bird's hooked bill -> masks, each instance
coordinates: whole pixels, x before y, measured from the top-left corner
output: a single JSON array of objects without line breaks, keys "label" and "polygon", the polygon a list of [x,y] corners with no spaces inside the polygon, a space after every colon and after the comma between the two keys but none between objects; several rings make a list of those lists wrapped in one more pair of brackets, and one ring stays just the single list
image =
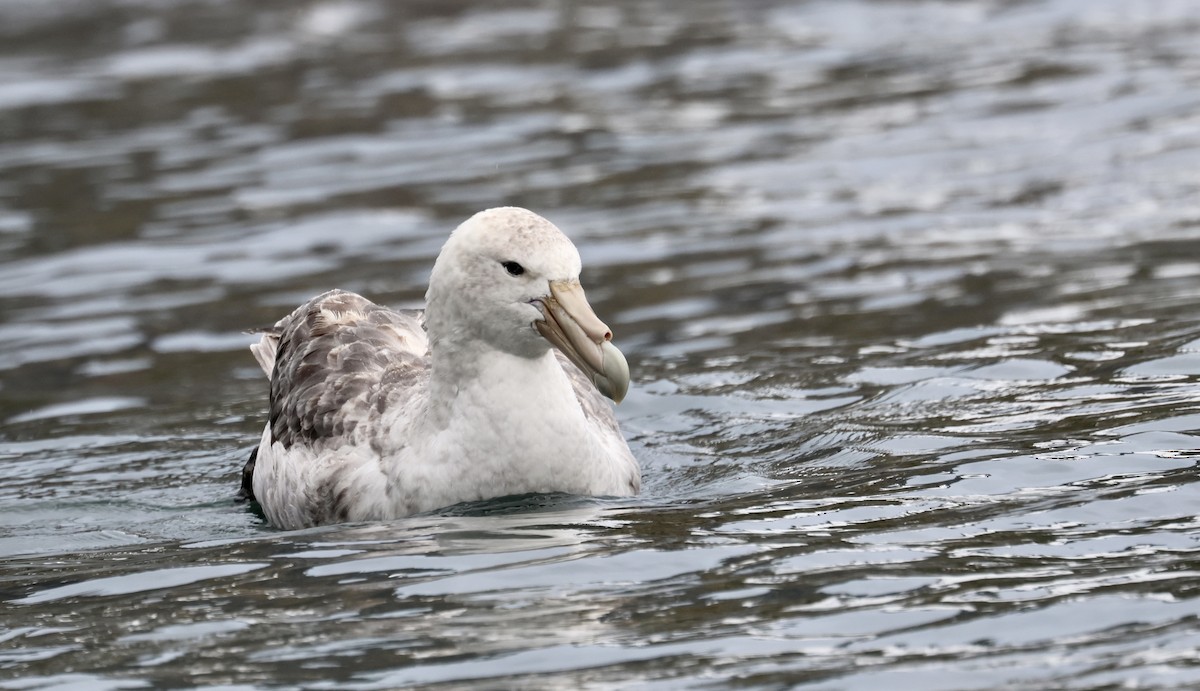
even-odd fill
[{"label": "bird's hooked bill", "polygon": [[601,393],[618,403],[626,396],[630,381],[628,363],[618,348],[611,343],[612,332],[595,314],[587,300],[579,281],[551,281],[549,296],[540,300],[544,320],[535,322],[535,326],[541,335],[562,352],[591,379]]}]

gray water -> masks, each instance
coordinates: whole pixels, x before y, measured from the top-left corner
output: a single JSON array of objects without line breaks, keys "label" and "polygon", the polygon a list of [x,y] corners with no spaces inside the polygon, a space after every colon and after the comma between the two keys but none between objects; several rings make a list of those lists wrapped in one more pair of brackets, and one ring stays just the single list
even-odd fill
[{"label": "gray water", "polygon": [[[249,0],[0,0],[0,688],[551,688],[1076,689],[1200,687],[1200,480],[1200,6],[1190,0],[537,2],[517,3]],[[448,231],[473,212],[502,203],[530,207],[554,220],[581,248],[589,297],[631,362],[635,386],[617,413],[645,472],[643,495],[629,500],[526,496],[387,522],[283,533],[232,501],[241,466],[264,424],[266,387],[242,331],[270,323],[312,294],[338,286],[402,308],[420,305],[430,265]]]}]

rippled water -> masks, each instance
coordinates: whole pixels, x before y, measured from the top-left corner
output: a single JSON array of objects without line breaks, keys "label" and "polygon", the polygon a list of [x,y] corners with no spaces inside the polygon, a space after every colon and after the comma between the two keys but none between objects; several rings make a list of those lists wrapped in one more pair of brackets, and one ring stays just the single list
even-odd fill
[{"label": "rippled water", "polygon": [[[609,2],[488,5],[462,2],[119,0],[0,0],[0,688],[264,687],[721,688],[1192,688],[1200,685],[1200,480],[1200,9],[1189,0]],[[644,494],[630,501],[525,496],[386,523],[278,532],[232,501],[241,465],[264,422],[266,388],[242,330],[270,323],[305,297],[338,285],[398,306],[420,305],[429,266],[447,232],[473,211],[499,204],[525,205],[547,215],[578,242],[593,306],[614,328],[635,372],[634,390],[617,412],[645,471]]]}]

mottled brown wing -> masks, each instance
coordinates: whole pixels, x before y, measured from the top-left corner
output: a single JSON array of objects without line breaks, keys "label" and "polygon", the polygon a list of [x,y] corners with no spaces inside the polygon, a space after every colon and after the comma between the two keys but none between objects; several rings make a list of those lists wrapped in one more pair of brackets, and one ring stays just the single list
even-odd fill
[{"label": "mottled brown wing", "polygon": [[334,290],[313,298],[275,325],[279,332],[271,377],[269,422],[273,439],[286,449],[299,442],[314,446],[348,435],[371,415],[377,404],[385,402],[397,382],[414,381],[428,369],[428,344],[418,311],[397,312],[374,303],[354,293]]}]

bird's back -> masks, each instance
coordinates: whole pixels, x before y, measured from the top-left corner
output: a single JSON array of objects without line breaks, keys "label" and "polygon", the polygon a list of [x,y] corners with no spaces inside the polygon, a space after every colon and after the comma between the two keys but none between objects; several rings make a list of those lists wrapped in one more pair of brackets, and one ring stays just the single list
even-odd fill
[{"label": "bird's back", "polygon": [[372,414],[372,409],[382,406],[394,387],[408,379],[415,379],[428,369],[428,342],[417,311],[399,312],[380,306],[355,293],[334,290],[313,298],[275,325],[279,335],[265,334],[263,340],[278,338],[272,366],[269,419],[273,440],[288,448],[297,443],[316,445],[341,442]]},{"label": "bird's back", "polygon": [[[418,392],[418,383],[429,373],[428,344],[419,311],[395,311],[376,304],[354,293],[334,289],[308,301],[261,334],[260,341],[250,348],[270,380],[269,419],[260,447],[254,451],[243,473],[243,495],[256,500],[254,474],[263,454],[271,454],[273,463],[305,463],[360,441],[366,426],[407,391]],[[308,476],[306,469],[292,468],[295,474]]]}]

